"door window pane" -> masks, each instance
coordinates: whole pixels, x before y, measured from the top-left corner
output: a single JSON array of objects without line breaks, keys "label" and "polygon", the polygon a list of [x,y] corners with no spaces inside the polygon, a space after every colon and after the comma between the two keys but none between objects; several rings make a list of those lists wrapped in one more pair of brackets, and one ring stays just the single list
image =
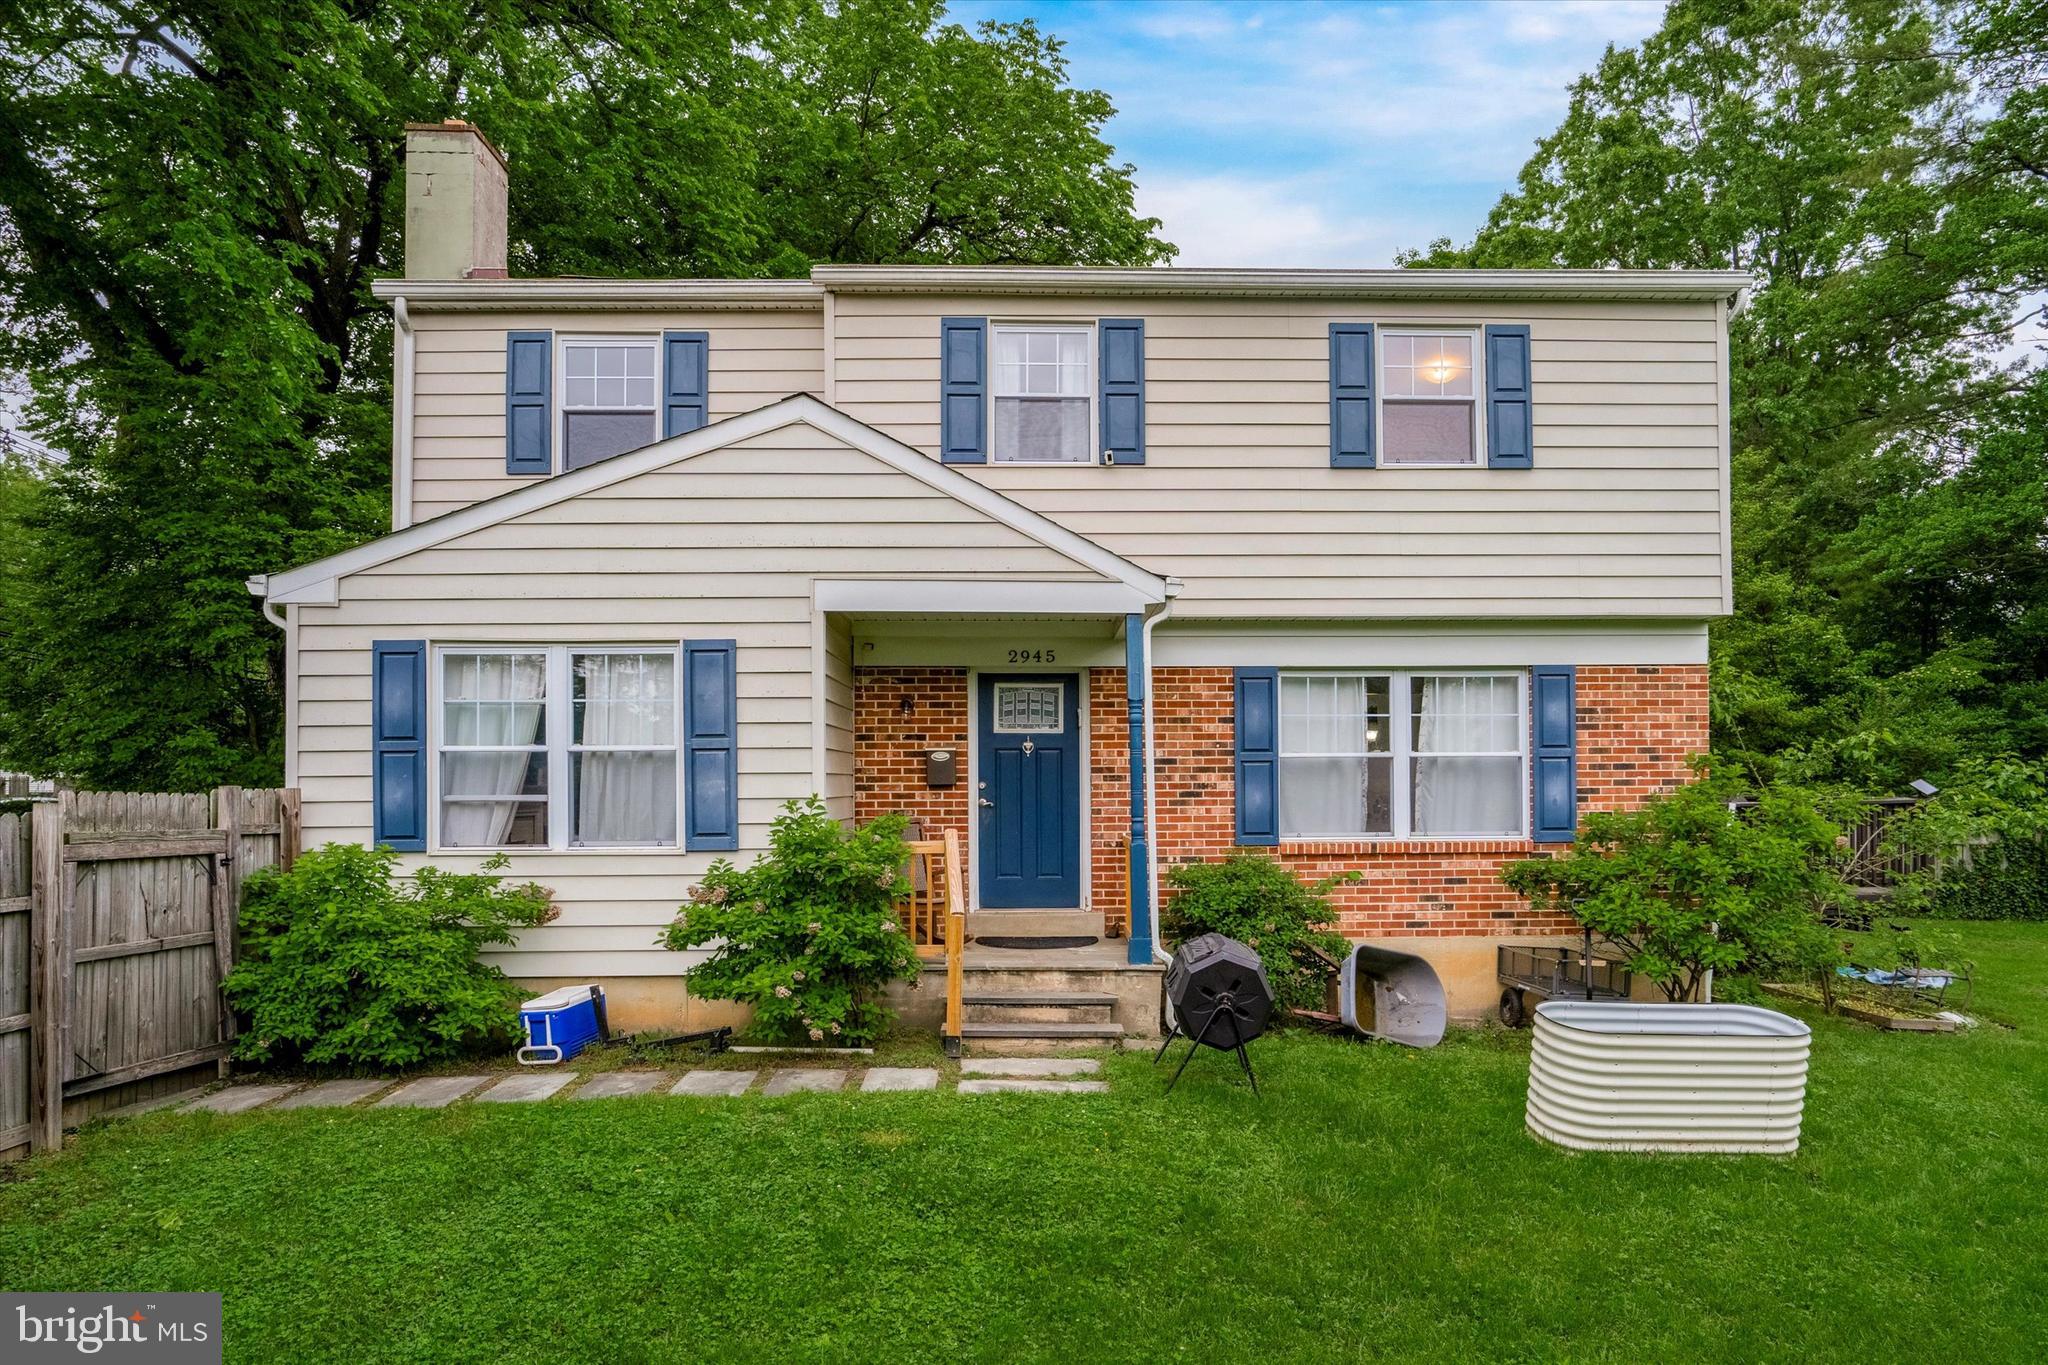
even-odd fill
[{"label": "door window pane", "polygon": [[995,730],[999,733],[1057,732],[1063,729],[1063,686],[1059,684],[1020,684],[1000,683],[995,686]]}]

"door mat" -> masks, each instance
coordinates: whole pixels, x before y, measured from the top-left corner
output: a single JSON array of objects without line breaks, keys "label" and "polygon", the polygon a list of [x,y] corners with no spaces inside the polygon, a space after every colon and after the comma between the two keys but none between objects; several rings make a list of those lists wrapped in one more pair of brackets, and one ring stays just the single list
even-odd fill
[{"label": "door mat", "polygon": [[978,936],[972,940],[976,945],[991,948],[1033,950],[1078,948],[1095,945],[1100,939],[1095,936],[1000,936]]}]

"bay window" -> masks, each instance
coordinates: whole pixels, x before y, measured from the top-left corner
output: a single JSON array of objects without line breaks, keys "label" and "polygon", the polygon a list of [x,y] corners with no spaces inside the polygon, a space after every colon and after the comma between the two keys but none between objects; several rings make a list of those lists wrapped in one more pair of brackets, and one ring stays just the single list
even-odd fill
[{"label": "bay window", "polygon": [[1522,675],[1512,673],[1298,672],[1280,677],[1279,812],[1283,837],[1514,837],[1526,832],[1526,691]]},{"label": "bay window", "polygon": [[678,828],[678,716],[677,651],[673,648],[461,647],[442,650],[438,657],[438,733],[434,736],[438,778],[440,848],[674,847]]}]

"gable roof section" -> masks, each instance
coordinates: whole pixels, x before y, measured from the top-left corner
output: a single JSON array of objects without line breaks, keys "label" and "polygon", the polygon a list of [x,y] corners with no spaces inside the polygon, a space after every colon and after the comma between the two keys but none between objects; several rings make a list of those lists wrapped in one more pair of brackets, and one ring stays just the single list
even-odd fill
[{"label": "gable roof section", "polygon": [[1167,581],[1059,524],[807,394],[796,394],[770,405],[631,452],[512,491],[297,568],[266,577],[261,592],[270,603],[334,604],[336,580],[535,511],[797,423],[808,425],[983,514],[1081,566],[1132,589],[1147,602],[1162,602],[1168,596]]}]

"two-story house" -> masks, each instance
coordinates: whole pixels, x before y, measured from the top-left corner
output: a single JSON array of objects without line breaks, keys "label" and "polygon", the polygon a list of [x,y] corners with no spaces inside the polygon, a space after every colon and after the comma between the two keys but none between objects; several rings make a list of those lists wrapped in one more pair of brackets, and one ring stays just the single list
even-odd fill
[{"label": "two-story house", "polygon": [[1165,871],[1242,845],[1266,849],[1305,878],[1360,870],[1335,896],[1341,932],[1426,954],[1464,1014],[1492,1004],[1494,945],[1569,933],[1497,882],[1502,864],[1572,838],[1580,811],[1623,806],[1679,782],[1707,741],[1707,622],[1730,608],[1727,322],[1748,277],[1724,272],[819,267],[801,280],[507,279],[504,163],[481,134],[456,122],[409,131],[406,275],[375,286],[396,317],[394,529],[379,541],[253,582],[288,635],[288,781],[302,789],[306,839],[388,843],[418,862],[469,867],[495,851],[556,892],[563,914],[495,960],[532,984],[603,980],[628,1021],[677,1011],[687,959],[654,945],[693,880],[715,857],[749,858],[784,801],[814,793],[848,820],[899,810],[964,835],[976,933],[1001,934],[1002,917],[1110,938],[1116,959],[1151,968]]}]

